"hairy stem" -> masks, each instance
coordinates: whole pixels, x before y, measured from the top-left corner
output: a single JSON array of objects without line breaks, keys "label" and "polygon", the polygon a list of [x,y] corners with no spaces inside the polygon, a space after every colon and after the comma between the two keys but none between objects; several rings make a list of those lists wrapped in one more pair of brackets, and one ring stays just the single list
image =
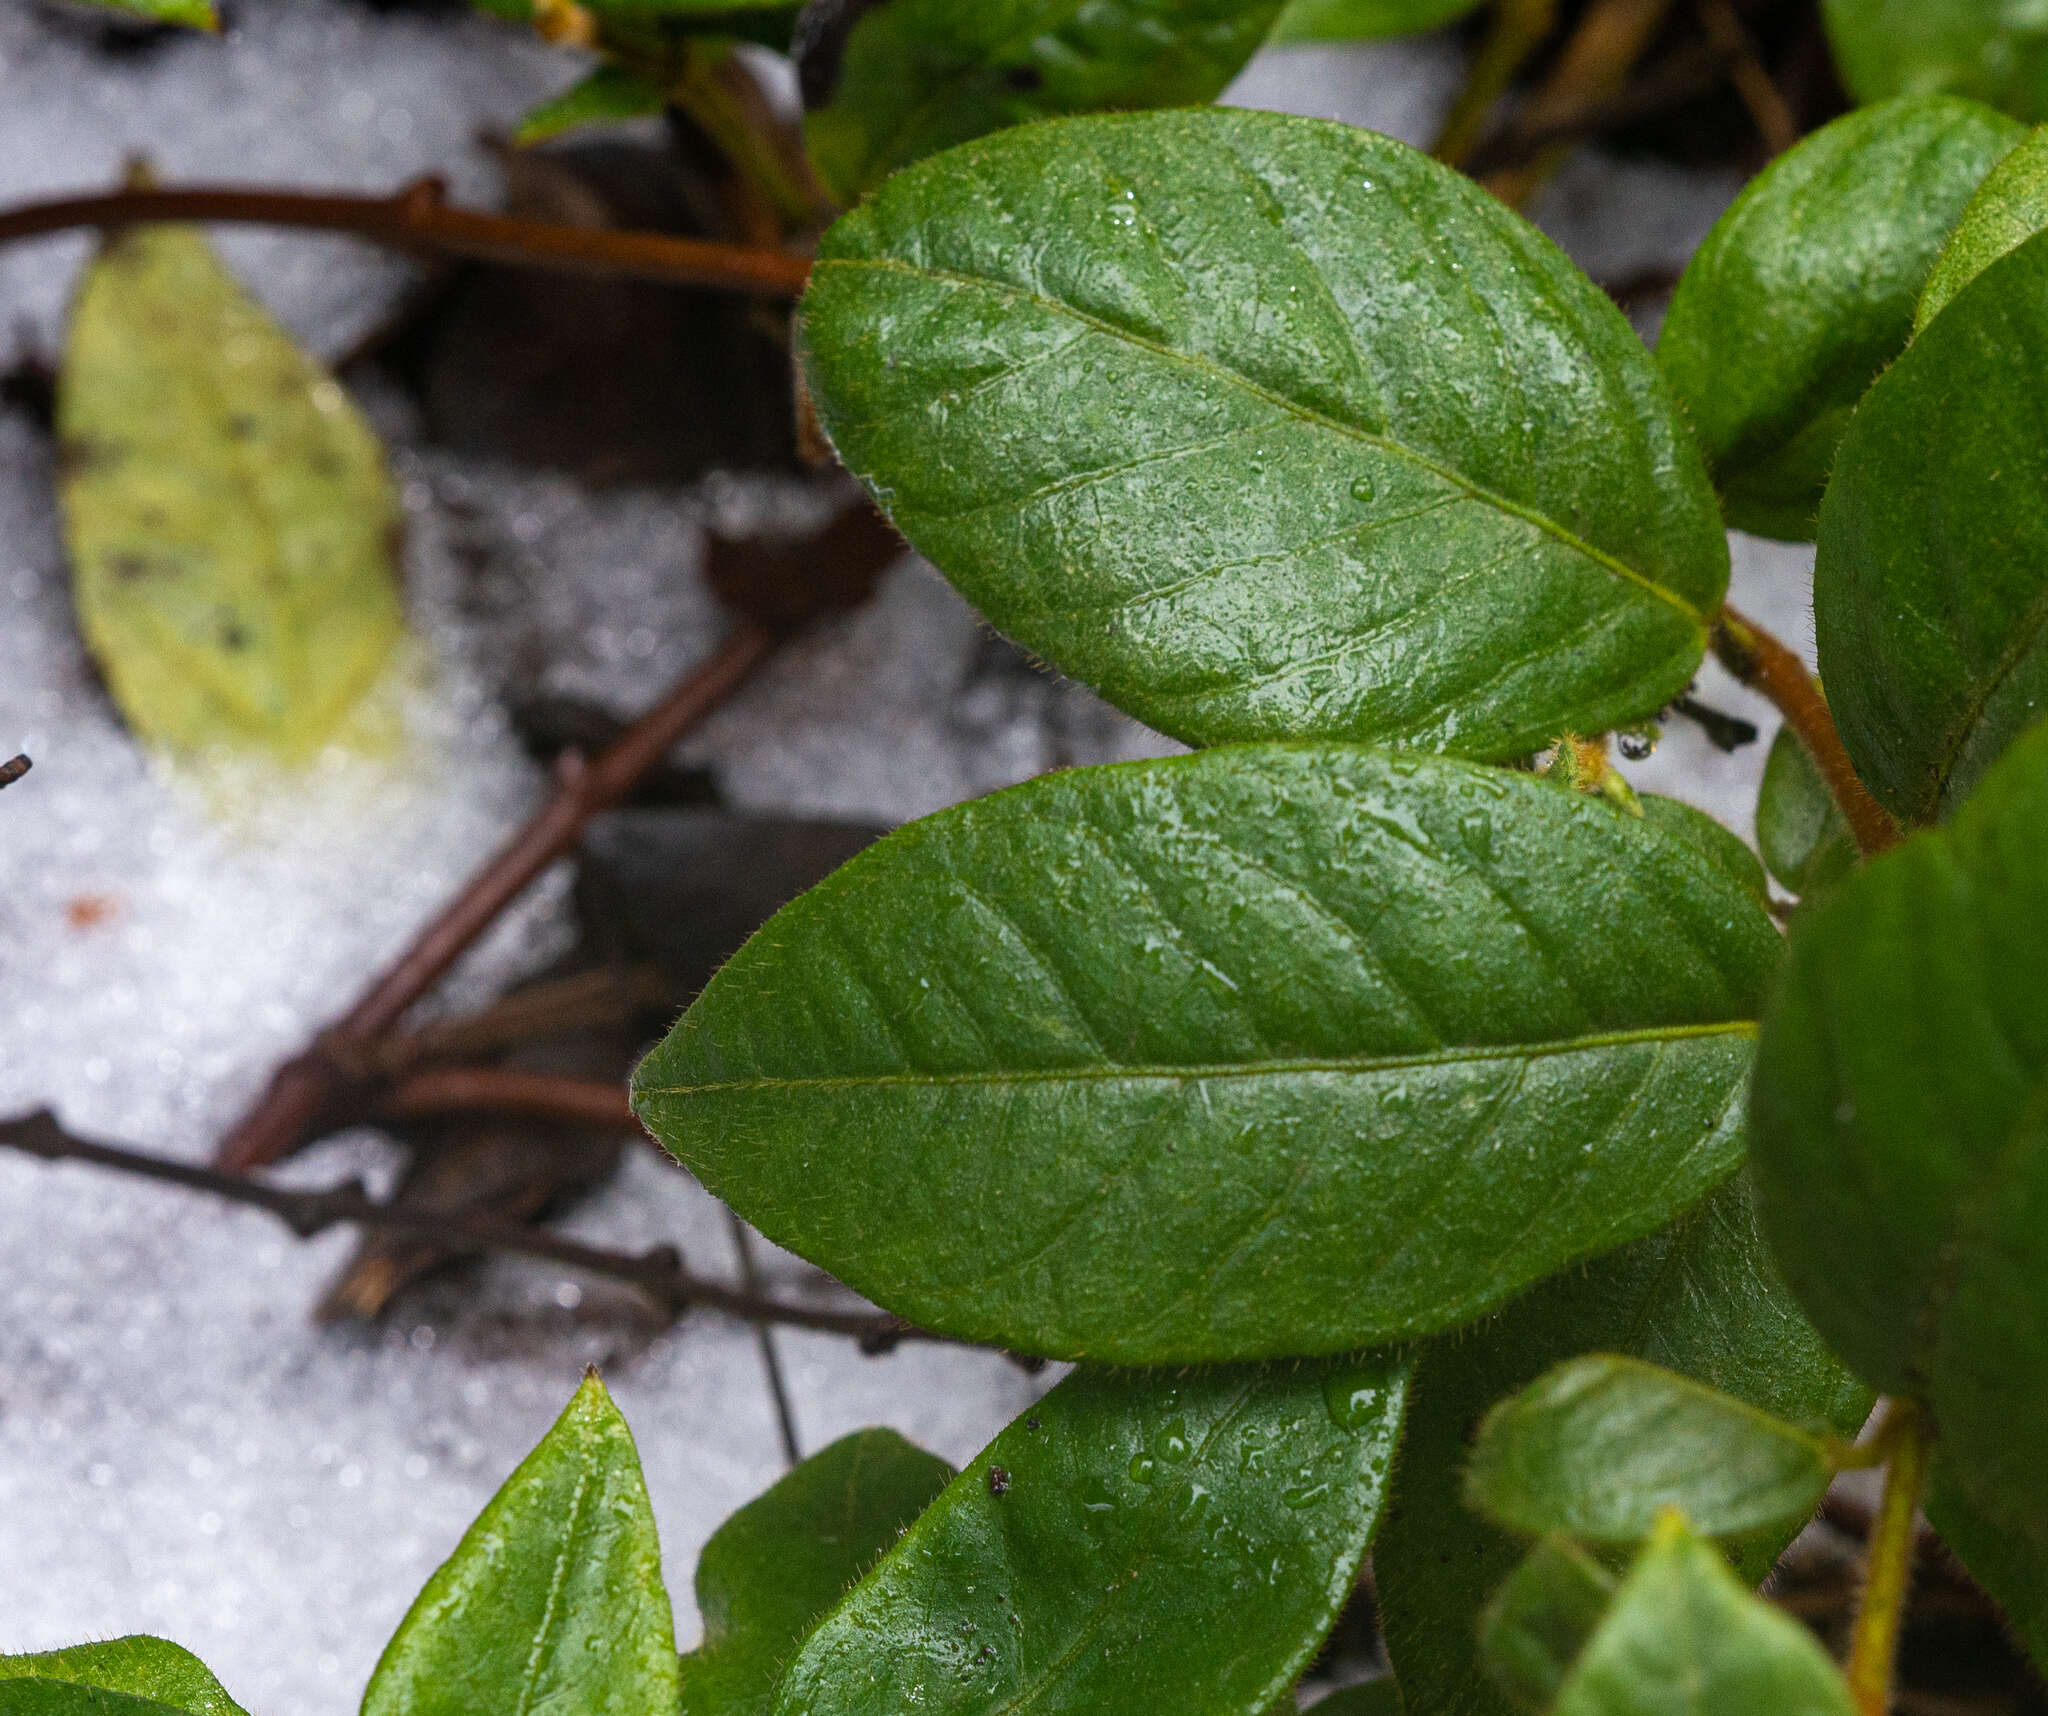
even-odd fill
[{"label": "hairy stem", "polygon": [[682,680],[664,700],[587,765],[573,750],[557,760],[555,792],[533,819],[473,877],[452,903],[426,927],[341,1020],[322,1033],[310,1050],[281,1065],[264,1094],[223,1139],[215,1158],[221,1167],[237,1172],[278,1160],[299,1146],[376,1044],[541,872],[572,848],[591,817],[623,799],[641,775],[737,688],[778,646],[782,633],[750,620],[739,625],[707,661]]},{"label": "hairy stem", "polygon": [[1862,783],[1847,754],[1819,686],[1798,656],[1777,637],[1725,605],[1712,631],[1714,655],[1735,678],[1771,701],[1809,754],[1848,823],[1861,852],[1868,857],[1895,845],[1901,835],[1896,823]]},{"label": "hairy stem", "polygon": [[1846,1676],[1861,1716],[1885,1716],[1890,1707],[1895,1666],[1913,1553],[1915,1519],[1934,1441],[1924,1413],[1912,1400],[1894,1400],[1886,1428],[1889,1456],[1883,1496],[1868,1547],[1866,1584],[1855,1622]]},{"label": "hairy stem", "polygon": [[1523,63],[1554,26],[1556,0],[1497,0],[1490,28],[1431,151],[1435,158],[1451,166],[1464,166],[1482,139],[1494,107]]},{"label": "hairy stem", "polygon": [[517,265],[653,279],[676,284],[724,287],[786,299],[801,294],[810,268],[805,258],[783,251],[640,232],[551,224],[450,207],[442,180],[427,176],[386,197],[315,194],[236,186],[139,188],[40,202],[0,210],[0,245],[83,227],[104,229],[143,222],[188,221],[269,225],[344,233],[393,249]]},{"label": "hairy stem", "polygon": [[0,1143],[49,1162],[78,1162],[190,1190],[272,1214],[302,1239],[342,1224],[413,1237],[460,1251],[498,1253],[536,1258],[630,1284],[648,1295],[667,1315],[678,1318],[693,1308],[712,1309],[756,1324],[778,1324],[850,1337],[867,1353],[885,1353],[904,1340],[951,1341],[886,1313],[850,1311],[788,1303],[755,1290],[744,1290],[691,1274],[673,1246],[660,1245],[638,1255],[586,1245],[540,1229],[481,1221],[429,1210],[400,1208],[375,1200],[359,1180],[313,1190],[275,1186],[252,1178],[82,1138],[68,1132],[47,1110],[0,1120]]}]

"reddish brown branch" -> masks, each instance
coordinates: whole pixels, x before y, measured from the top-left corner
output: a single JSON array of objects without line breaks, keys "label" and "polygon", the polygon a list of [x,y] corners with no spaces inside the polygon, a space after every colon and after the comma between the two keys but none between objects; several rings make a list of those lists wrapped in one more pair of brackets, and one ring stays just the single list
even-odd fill
[{"label": "reddish brown branch", "polygon": [[234,186],[129,189],[35,203],[0,211],[0,244],[81,228],[106,228],[143,222],[185,221],[268,225],[348,234],[388,248],[522,266],[639,277],[679,284],[724,287],[778,297],[801,294],[810,271],[807,259],[782,251],[640,232],[552,224],[450,207],[441,180],[429,176],[384,197],[314,194]]},{"label": "reddish brown branch", "polygon": [[12,758],[0,763],[0,789],[10,785],[19,780],[29,772],[32,767],[31,759],[25,754],[18,754]]},{"label": "reddish brown branch", "polygon": [[1857,777],[1818,684],[1797,655],[1770,632],[1725,606],[1711,635],[1715,656],[1734,677],[1772,702],[1811,757],[1849,825],[1861,852],[1867,856],[1883,851],[1901,838],[1897,824]]},{"label": "reddish brown branch", "polygon": [[756,622],[742,622],[710,658],[607,749],[587,764],[572,751],[557,762],[555,792],[535,817],[475,876],[440,917],[428,925],[342,1019],[322,1033],[311,1050],[281,1065],[264,1094],[224,1138],[215,1157],[221,1167],[236,1173],[277,1160],[300,1146],[346,1084],[361,1076],[374,1059],[373,1047],[518,895],[550,865],[573,847],[590,817],[623,799],[638,778],[728,696],[770,655],[783,634]]},{"label": "reddish brown branch", "polygon": [[639,1132],[641,1125],[631,1109],[627,1087],[620,1083],[496,1067],[444,1067],[415,1072],[397,1082],[378,1105],[380,1114],[394,1118],[413,1118],[450,1113],[483,1111],[530,1116]]},{"label": "reddish brown branch", "polygon": [[401,1208],[375,1200],[359,1180],[319,1189],[295,1189],[70,1135],[47,1110],[0,1120],[0,1142],[48,1162],[80,1162],[206,1194],[272,1214],[302,1239],[341,1224],[399,1234],[464,1251],[527,1256],[627,1283],[647,1294],[669,1316],[678,1317],[693,1309],[711,1309],[758,1324],[773,1323],[854,1338],[865,1353],[884,1353],[905,1340],[951,1340],[884,1313],[841,1310],[795,1304],[691,1274],[672,1245],[633,1254],[586,1245],[540,1229],[471,1220],[427,1210]]}]

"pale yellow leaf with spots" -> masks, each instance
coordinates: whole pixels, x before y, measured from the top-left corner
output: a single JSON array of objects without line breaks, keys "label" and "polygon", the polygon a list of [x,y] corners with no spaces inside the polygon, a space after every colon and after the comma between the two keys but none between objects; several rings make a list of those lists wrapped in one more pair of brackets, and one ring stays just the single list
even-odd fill
[{"label": "pale yellow leaf with spots", "polygon": [[404,627],[395,562],[399,515],[379,439],[345,393],[226,272],[196,228],[151,225],[114,233],[85,272],[76,300],[58,390],[59,487],[79,621],[116,702],[138,735],[181,752],[223,746],[301,762],[331,739],[351,737],[351,715],[390,659]]}]

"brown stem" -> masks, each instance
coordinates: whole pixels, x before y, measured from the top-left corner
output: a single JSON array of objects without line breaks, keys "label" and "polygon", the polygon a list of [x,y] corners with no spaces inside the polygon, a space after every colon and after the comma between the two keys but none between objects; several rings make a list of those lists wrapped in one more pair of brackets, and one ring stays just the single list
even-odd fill
[{"label": "brown stem", "polygon": [[649,233],[553,224],[449,207],[441,180],[429,176],[384,197],[314,194],[232,186],[134,188],[0,209],[0,244],[83,227],[106,228],[141,222],[185,221],[256,224],[346,233],[386,247],[508,264],[654,279],[673,283],[723,287],[783,298],[799,296],[809,275],[808,261],[787,252]]},{"label": "brown stem", "polygon": [[1713,654],[1734,677],[1772,702],[1809,754],[1848,823],[1862,853],[1868,857],[1889,848],[1901,838],[1897,824],[1869,792],[1855,772],[1819,686],[1797,655],[1770,632],[1725,605],[1712,631]]},{"label": "brown stem", "polygon": [[1556,108],[1538,124],[1522,119],[1472,154],[1466,170],[1479,177],[1529,162],[1557,144],[1575,143],[1657,117],[1713,91],[1730,71],[1730,56],[1710,43],[1697,42],[1673,51],[1618,93],[1568,109]]},{"label": "brown stem", "polygon": [[794,1304],[691,1274],[672,1245],[660,1245],[638,1255],[586,1245],[540,1229],[485,1222],[377,1202],[356,1179],[323,1189],[296,1189],[81,1138],[66,1131],[46,1109],[0,1121],[0,1143],[50,1162],[76,1161],[206,1194],[272,1214],[303,1239],[342,1223],[407,1236],[471,1252],[489,1252],[537,1258],[630,1284],[648,1295],[667,1314],[676,1318],[692,1309],[713,1309],[750,1322],[780,1324],[854,1338],[865,1353],[885,1353],[904,1340],[952,1341],[885,1313],[846,1311]]},{"label": "brown stem", "polygon": [[646,1011],[665,1006],[668,988],[655,968],[602,966],[572,976],[533,984],[507,994],[475,1014],[459,1019],[435,1022],[415,1031],[390,1035],[372,1044],[360,1063],[347,1070],[364,1080],[396,1080],[426,1063],[471,1060],[538,1037],[562,1032],[620,1026]]},{"label": "brown stem", "polygon": [[25,754],[19,754],[0,764],[0,789],[8,786],[19,780],[29,772],[33,766],[30,758]]},{"label": "brown stem", "polygon": [[523,1115],[638,1132],[641,1125],[631,1109],[627,1087],[622,1083],[496,1067],[445,1067],[415,1072],[399,1080],[378,1104],[378,1113],[392,1118],[415,1118],[448,1113],[482,1111]]},{"label": "brown stem", "polygon": [[1464,85],[1457,96],[1432,149],[1434,157],[1448,165],[1463,167],[1482,139],[1495,106],[1521,66],[1554,26],[1556,0],[1496,0],[1491,26],[1474,59]]},{"label": "brown stem", "polygon": [[1699,17],[1712,42],[1730,57],[1729,77],[1771,155],[1782,154],[1799,140],[1799,127],[1787,101],[1762,62],[1754,39],[1727,0],[1694,0]]},{"label": "brown stem", "polygon": [[587,765],[572,751],[557,759],[555,792],[533,819],[475,875],[447,909],[427,926],[341,1020],[320,1035],[313,1048],[280,1066],[264,1094],[223,1139],[215,1160],[234,1173],[278,1160],[303,1142],[355,1068],[364,1064],[373,1046],[540,873],[574,846],[589,818],[623,798],[640,776],[739,686],[774,650],[784,634],[754,621],[739,624],[708,660],[689,675],[664,700]]},{"label": "brown stem", "polygon": [[[1618,94],[1664,20],[1671,0],[1592,0],[1554,66],[1520,118],[1519,127],[1534,131]],[[1553,174],[1569,148],[1560,142],[1544,149],[1528,164],[1489,175],[1481,182],[1510,207],[1520,207]]]}]

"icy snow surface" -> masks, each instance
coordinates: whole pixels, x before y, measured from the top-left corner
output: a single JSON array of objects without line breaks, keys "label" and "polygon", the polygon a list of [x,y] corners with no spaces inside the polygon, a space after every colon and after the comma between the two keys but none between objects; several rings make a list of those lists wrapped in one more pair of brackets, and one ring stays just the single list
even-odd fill
[{"label": "icy snow surface", "polygon": [[[188,1644],[257,1712],[335,1716],[351,1707],[383,1641],[420,1584],[566,1399],[583,1364],[600,1361],[635,1429],[663,1533],[682,1639],[695,1636],[689,1571],[708,1532],[779,1473],[779,1446],[752,1336],[710,1316],[655,1335],[629,1294],[522,1263],[418,1293],[393,1328],[315,1330],[306,1313],[349,1246],[346,1234],[300,1245],[265,1217],[77,1168],[0,1159],[0,1651],[147,1629]],[[508,734],[499,693],[537,687],[635,710],[714,641],[715,617],[693,581],[705,524],[758,512],[791,522],[812,502],[772,485],[715,480],[694,491],[584,493],[568,482],[408,448],[401,413],[389,413],[410,524],[409,595],[424,650],[398,760],[328,765],[304,782],[236,796],[175,776],[137,751],[112,716],[76,644],[54,526],[48,446],[18,416],[0,415],[0,755],[29,750],[37,769],[0,799],[0,1114],[47,1102],[74,1127],[196,1159],[279,1058],[336,1010],[536,801],[540,780]],[[476,142],[576,75],[570,59],[480,19],[376,14],[338,0],[241,0],[236,32],[115,59],[92,51],[90,28],[26,4],[0,8],[0,201],[106,183],[129,152],[147,151],[162,173],[379,189],[433,168],[467,201],[489,197],[494,175]],[[876,819],[902,819],[1057,765],[1158,751],[1162,742],[1071,686],[1017,673],[964,605],[924,567],[906,561],[870,608],[796,646],[690,744],[740,805]],[[781,1333],[804,1445],[884,1422],[960,1463],[1041,1387],[996,1357],[924,1347],[864,1360],[837,1340]],[[1249,69],[1235,96],[1426,138],[1458,69],[1447,44],[1274,51]],[[1608,277],[1680,259],[1731,193],[1725,183],[1576,163],[1538,214]],[[273,309],[321,351],[337,352],[375,322],[408,278],[404,265],[348,244],[241,230],[222,249]],[[643,1152],[566,1225],[577,1235],[629,1248],[674,1239],[699,1269],[728,1269],[731,1243],[715,1204]],[[438,1003],[470,1006],[539,965],[566,939],[566,872],[554,873],[459,970]],[[1693,797],[1745,831],[1764,745],[1724,759],[1681,723],[1636,779]],[[0,323],[53,350],[83,240],[0,251]],[[1806,642],[1801,553],[1737,541],[1737,601]],[[305,1184],[393,1169],[390,1146],[365,1133],[329,1141],[288,1170]],[[1708,668],[1701,696],[1769,725],[1768,712]],[[788,1292],[817,1288],[793,1259],[768,1264]]]}]

